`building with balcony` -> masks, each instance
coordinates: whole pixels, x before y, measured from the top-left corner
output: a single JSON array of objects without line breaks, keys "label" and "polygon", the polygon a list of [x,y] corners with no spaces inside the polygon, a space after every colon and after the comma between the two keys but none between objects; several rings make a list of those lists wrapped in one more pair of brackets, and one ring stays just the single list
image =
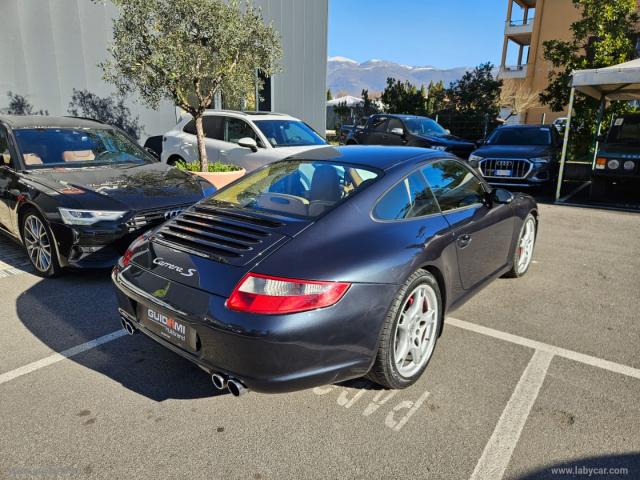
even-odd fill
[{"label": "building with balcony", "polygon": [[[499,76],[502,80],[513,79],[524,82],[531,91],[542,92],[548,85],[548,76],[552,66],[544,58],[544,42],[551,40],[570,40],[572,35],[570,28],[572,23],[579,19],[580,13],[571,0],[507,0],[507,16],[505,25],[503,50]],[[530,108],[519,120],[523,123],[533,123],[550,122],[566,114],[561,112],[553,112],[547,107]]]}]

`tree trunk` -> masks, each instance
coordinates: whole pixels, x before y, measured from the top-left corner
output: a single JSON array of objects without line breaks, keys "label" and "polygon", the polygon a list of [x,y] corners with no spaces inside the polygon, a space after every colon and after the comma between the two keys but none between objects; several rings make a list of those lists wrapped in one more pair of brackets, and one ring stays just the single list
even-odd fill
[{"label": "tree trunk", "polygon": [[203,117],[201,113],[200,115],[195,117],[195,122],[197,142],[199,159],[200,167],[200,172],[208,172],[208,159],[206,150],[205,145],[205,139],[203,127]]}]

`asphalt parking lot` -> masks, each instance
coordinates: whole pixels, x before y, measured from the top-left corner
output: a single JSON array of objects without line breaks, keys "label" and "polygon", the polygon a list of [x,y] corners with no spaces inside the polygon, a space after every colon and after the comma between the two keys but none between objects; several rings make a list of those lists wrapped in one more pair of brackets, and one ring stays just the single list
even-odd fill
[{"label": "asphalt parking lot", "polygon": [[17,246],[0,239],[0,478],[205,478],[209,479],[358,478],[536,479],[541,478],[640,478],[640,215],[542,204],[540,233],[534,263],[524,279],[499,279],[450,317],[426,374],[413,387],[399,392],[380,390],[364,380],[283,395],[250,394],[237,398],[216,391],[205,373],[141,335],[131,337],[122,335],[108,271],[71,273],[59,280],[43,280],[31,274]]}]

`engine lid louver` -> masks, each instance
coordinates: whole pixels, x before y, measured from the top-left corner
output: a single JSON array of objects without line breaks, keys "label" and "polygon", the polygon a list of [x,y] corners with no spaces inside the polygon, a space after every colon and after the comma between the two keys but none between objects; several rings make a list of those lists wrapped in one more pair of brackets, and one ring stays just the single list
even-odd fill
[{"label": "engine lid louver", "polygon": [[194,206],[164,225],[155,233],[153,241],[165,246],[220,262],[238,266],[247,264],[266,252],[305,226],[306,222],[288,222],[232,207],[224,206],[208,201]]}]

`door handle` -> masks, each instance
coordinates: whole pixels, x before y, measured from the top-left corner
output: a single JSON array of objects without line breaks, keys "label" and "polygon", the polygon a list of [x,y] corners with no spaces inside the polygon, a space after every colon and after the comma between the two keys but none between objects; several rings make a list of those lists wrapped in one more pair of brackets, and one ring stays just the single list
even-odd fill
[{"label": "door handle", "polygon": [[460,248],[464,248],[468,246],[471,242],[473,238],[469,235],[467,234],[459,236],[457,241],[458,245]]}]

